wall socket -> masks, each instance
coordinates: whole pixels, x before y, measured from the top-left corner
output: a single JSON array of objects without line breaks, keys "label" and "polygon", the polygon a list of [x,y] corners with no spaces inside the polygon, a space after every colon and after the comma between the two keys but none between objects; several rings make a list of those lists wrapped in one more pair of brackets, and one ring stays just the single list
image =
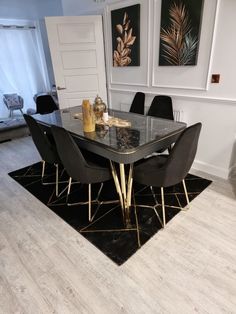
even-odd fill
[{"label": "wall socket", "polygon": [[219,83],[220,81],[220,74],[212,74],[211,79],[211,83]]}]

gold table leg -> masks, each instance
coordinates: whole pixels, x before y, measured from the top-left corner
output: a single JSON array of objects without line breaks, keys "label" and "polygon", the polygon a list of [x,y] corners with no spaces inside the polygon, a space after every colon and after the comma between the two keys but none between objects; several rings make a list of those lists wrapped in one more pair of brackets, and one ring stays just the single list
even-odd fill
[{"label": "gold table leg", "polygon": [[110,160],[111,165],[112,173],[116,188],[117,191],[120,198],[121,206],[122,208],[123,218],[126,225],[128,228],[130,225],[130,215],[131,197],[132,193],[133,175],[133,164],[130,164],[128,180],[126,180],[126,177],[124,164],[119,164],[120,176],[120,178],[118,177],[116,169],[114,163]]}]

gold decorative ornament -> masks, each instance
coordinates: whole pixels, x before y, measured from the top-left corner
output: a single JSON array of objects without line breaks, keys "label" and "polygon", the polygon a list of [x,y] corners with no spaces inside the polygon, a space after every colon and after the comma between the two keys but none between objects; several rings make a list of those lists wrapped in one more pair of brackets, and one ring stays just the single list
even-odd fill
[{"label": "gold decorative ornament", "polygon": [[97,95],[94,101],[93,108],[96,119],[97,120],[101,120],[103,116],[103,113],[106,112],[106,105],[101,98]]}]

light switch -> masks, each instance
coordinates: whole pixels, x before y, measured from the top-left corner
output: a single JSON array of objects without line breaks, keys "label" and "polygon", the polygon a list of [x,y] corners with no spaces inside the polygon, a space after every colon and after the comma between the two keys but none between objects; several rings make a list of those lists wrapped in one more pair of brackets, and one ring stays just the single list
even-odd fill
[{"label": "light switch", "polygon": [[211,81],[211,83],[219,83],[220,81],[220,74],[212,74]]}]

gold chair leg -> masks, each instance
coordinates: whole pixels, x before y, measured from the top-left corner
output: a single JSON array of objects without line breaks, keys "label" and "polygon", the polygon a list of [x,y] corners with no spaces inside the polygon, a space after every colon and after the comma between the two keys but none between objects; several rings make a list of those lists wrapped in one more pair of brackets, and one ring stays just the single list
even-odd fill
[{"label": "gold chair leg", "polygon": [[190,204],[187,190],[184,178],[182,181],[182,182],[184,190],[187,203],[186,209],[187,211],[190,207]]},{"label": "gold chair leg", "polygon": [[43,178],[45,173],[45,162],[46,161],[42,160],[42,169],[41,178],[43,182]]},{"label": "gold chair leg", "polygon": [[72,178],[70,177],[69,179],[67,193],[66,200],[66,202],[68,205],[68,201],[71,187],[72,182]]},{"label": "gold chair leg", "polygon": [[[42,165],[41,180],[42,185],[51,185],[55,184],[56,185],[55,190],[55,194],[57,198],[59,195],[59,184],[63,183],[67,183],[67,181],[59,181],[59,165],[60,164],[56,163],[54,165],[56,168],[56,181],[50,182],[44,182],[45,169],[46,163],[43,159],[42,161]],[[62,175],[65,170],[64,168],[61,174]],[[66,189],[63,189],[63,193],[64,191]],[[60,195],[62,194],[61,192]]]},{"label": "gold chair leg", "polygon": [[[88,219],[91,223],[92,222],[97,212],[102,204],[111,204],[118,203],[121,201],[120,200],[100,201],[99,198],[100,195],[103,187],[103,183],[101,183],[101,184],[96,197],[93,201],[92,198],[92,184],[88,184],[88,201],[83,201],[79,202],[69,203],[69,196],[72,184],[75,183],[80,183],[78,182],[72,182],[72,178],[70,176],[67,189],[66,204],[68,206],[87,205],[88,205]],[[97,204],[97,208],[96,208],[94,213],[92,216],[92,204],[93,204],[95,203]],[[65,190],[64,188],[63,193]]]},{"label": "gold chair leg", "polygon": [[[164,188],[162,186],[161,188],[161,202],[163,217],[163,224],[156,209],[157,206],[159,206],[157,199],[152,186],[150,186],[151,192],[156,204],[155,205],[155,206],[146,205],[142,205],[136,204],[137,207],[140,207],[153,208],[157,216],[163,227],[164,228],[166,224],[165,206],[164,192]],[[183,208],[179,206],[168,205],[168,207],[173,208],[177,208],[182,210],[189,209],[190,204],[188,196],[187,189],[185,184],[185,180],[182,180],[182,182],[186,199],[187,203],[187,207]]]},{"label": "gold chair leg", "polygon": [[101,183],[99,190],[97,194],[96,200],[98,201],[102,190],[103,189],[103,185],[105,184]]},{"label": "gold chair leg", "polygon": [[58,197],[58,186],[59,182],[58,184],[59,178],[59,168],[58,164],[55,164],[56,170],[56,197]]},{"label": "gold chair leg", "polygon": [[164,194],[164,189],[165,188],[161,187],[161,194],[162,206],[163,220],[163,228],[164,228],[166,224],[165,209]]},{"label": "gold chair leg", "polygon": [[91,184],[88,184],[88,218],[90,222],[92,218],[91,217]]},{"label": "gold chair leg", "polygon": [[[88,202],[81,202],[84,204],[88,204],[88,208],[89,220],[91,222],[93,221],[99,209],[102,204],[109,204],[120,203],[120,200],[116,200],[100,201],[99,198],[104,185],[104,183],[101,183],[99,190],[95,199],[93,201],[92,199],[92,195],[91,191],[92,188],[92,184],[89,184],[88,186],[89,192],[88,190],[89,197]],[[95,202],[97,205],[96,209],[94,209],[93,215],[92,212],[92,207],[91,207]]]},{"label": "gold chair leg", "polygon": [[128,186],[127,199],[127,206],[130,207],[131,205],[131,196],[132,192],[133,178],[133,164],[130,164],[129,172],[128,183],[127,188]]},{"label": "gold chair leg", "polygon": [[156,206],[159,206],[157,199],[152,186],[150,186],[150,189],[155,202],[155,206],[153,206],[153,208],[158,219],[162,226],[163,228],[163,222],[162,222],[160,217],[156,209]]}]

